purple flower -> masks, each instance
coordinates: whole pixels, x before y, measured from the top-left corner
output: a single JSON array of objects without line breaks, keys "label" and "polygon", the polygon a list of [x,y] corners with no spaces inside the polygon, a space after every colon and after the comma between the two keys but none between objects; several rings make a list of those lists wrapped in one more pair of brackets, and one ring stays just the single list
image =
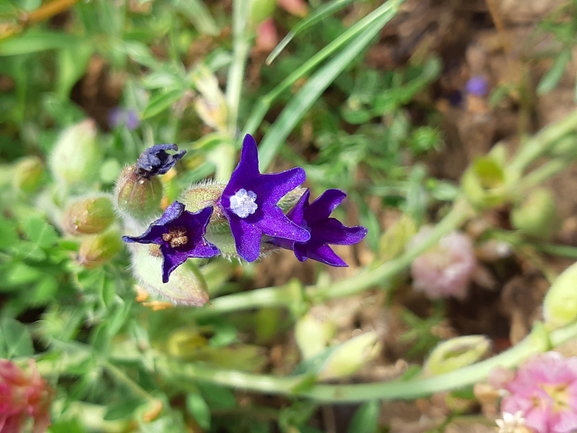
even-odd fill
[{"label": "purple flower", "polygon": [[224,189],[220,201],[220,205],[229,223],[238,254],[244,259],[251,262],[257,259],[260,254],[260,244],[262,235],[304,242],[310,238],[309,231],[293,222],[285,215],[277,204],[282,197],[304,182],[306,175],[302,168],[294,168],[277,174],[260,174],[258,166],[258,155],[256,143],[253,137],[247,133],[244,139],[240,162],[232,174],[230,181]]},{"label": "purple flower", "polygon": [[179,147],[175,144],[159,144],[153,146],[141,153],[136,163],[136,174],[142,177],[149,178],[153,176],[165,174],[183,157],[186,152],[185,150],[174,154],[170,154],[166,152],[168,150],[177,151]]},{"label": "purple flower", "polygon": [[475,96],[482,97],[487,94],[489,89],[489,85],[487,79],[482,75],[478,75],[470,78],[467,82],[465,86],[466,91],[470,94]]},{"label": "purple flower", "polygon": [[501,385],[507,392],[501,403],[501,411],[506,414],[517,414],[517,418],[523,419],[526,427],[537,433],[568,433],[577,431],[577,357],[565,358],[557,352],[548,352],[534,356],[520,366],[518,370],[510,380]]},{"label": "purple flower", "polygon": [[205,240],[204,236],[212,211],[212,207],[207,207],[195,213],[187,212],[183,203],[175,202],[165,210],[161,218],[151,224],[145,233],[137,237],[123,236],[123,240],[128,243],[155,244],[160,245],[160,251],[164,259],[163,264],[163,282],[167,283],[171,273],[189,258],[208,258],[219,254],[219,248]]},{"label": "purple flower", "polygon": [[140,120],[135,110],[131,109],[127,109],[119,107],[114,107],[109,111],[108,118],[108,123],[111,128],[115,128],[124,124],[128,130],[133,130],[137,128],[140,124]]},{"label": "purple flower", "polygon": [[338,219],[328,217],[346,197],[345,192],[335,189],[329,189],[316,199],[313,203],[309,204],[310,190],[307,190],[287,215],[293,222],[309,231],[311,237],[306,241],[292,241],[285,239],[274,238],[271,242],[281,247],[293,250],[298,260],[303,262],[309,258],[336,267],[343,267],[348,265],[330,248],[329,244],[344,245],[351,245],[359,242],[367,235],[367,229],[361,226],[353,227],[345,227]]}]

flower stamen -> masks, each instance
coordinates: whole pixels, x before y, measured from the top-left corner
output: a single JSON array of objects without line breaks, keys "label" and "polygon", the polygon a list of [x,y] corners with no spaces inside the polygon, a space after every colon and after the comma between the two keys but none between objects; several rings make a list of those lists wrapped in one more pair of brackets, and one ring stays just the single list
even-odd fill
[{"label": "flower stamen", "polygon": [[230,199],[230,210],[235,214],[241,218],[245,218],[255,213],[259,206],[255,203],[257,196],[253,191],[248,191],[243,188],[241,188]]},{"label": "flower stamen", "polygon": [[167,233],[162,234],[162,239],[169,244],[171,248],[176,248],[181,247],[187,245],[188,241],[187,231],[185,227],[171,227]]}]

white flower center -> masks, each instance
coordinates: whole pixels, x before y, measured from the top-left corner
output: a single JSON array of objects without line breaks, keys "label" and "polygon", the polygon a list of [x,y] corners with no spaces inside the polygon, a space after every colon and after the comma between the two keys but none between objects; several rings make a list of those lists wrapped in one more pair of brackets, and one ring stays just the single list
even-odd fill
[{"label": "white flower center", "polygon": [[258,206],[255,202],[257,195],[252,191],[247,191],[242,187],[235,195],[230,198],[230,209],[233,213],[242,218],[246,218],[248,216],[253,214],[257,210]]}]

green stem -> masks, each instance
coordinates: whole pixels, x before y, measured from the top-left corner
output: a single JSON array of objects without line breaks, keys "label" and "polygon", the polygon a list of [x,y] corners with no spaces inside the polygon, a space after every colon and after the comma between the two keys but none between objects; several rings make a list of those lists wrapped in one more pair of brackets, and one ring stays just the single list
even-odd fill
[{"label": "green stem", "polygon": [[474,384],[484,380],[493,368],[500,367],[512,368],[531,355],[545,351],[577,337],[577,322],[546,335],[542,325],[537,325],[532,333],[522,341],[507,351],[481,362],[458,369],[451,372],[435,376],[408,380],[398,379],[387,382],[356,384],[315,384],[310,389],[297,392],[292,391],[307,377],[301,376],[278,377],[225,370],[221,370],[193,364],[176,364],[164,357],[158,358],[157,365],[161,371],[170,372],[185,380],[205,380],[225,386],[273,394],[297,395],[323,402],[357,402],[370,400],[403,399],[412,399],[429,395],[438,392],[456,389]]},{"label": "green stem", "polygon": [[556,123],[546,127],[534,136],[526,141],[508,167],[508,170],[520,174],[533,162],[547,151],[561,138],[568,133],[577,129],[577,111],[574,111],[562,120]]},{"label": "green stem", "polygon": [[574,162],[573,158],[567,157],[563,159],[560,158],[551,160],[527,174],[526,176],[519,181],[517,188],[520,191],[529,189],[541,185],[546,180],[561,172]]},{"label": "green stem", "polygon": [[474,214],[472,209],[469,204],[462,199],[458,199],[454,204],[450,211],[433,229],[425,240],[421,243],[407,250],[398,258],[387,262],[369,271],[357,275],[349,279],[339,281],[326,286],[313,286],[308,289],[307,294],[314,302],[322,302],[327,299],[349,296],[359,293],[374,285],[381,285],[403,271],[419,256],[437,243],[442,237],[455,230]]},{"label": "green stem", "polygon": [[233,59],[229,71],[227,83],[226,96],[227,106],[229,111],[228,118],[228,132],[231,137],[235,137],[237,130],[238,116],[246,63],[250,49],[249,36],[247,32],[247,25],[249,9],[249,2],[246,0],[235,0],[233,4]]},{"label": "green stem", "polygon": [[[326,300],[354,295],[376,285],[381,285],[400,273],[410,265],[415,258],[434,245],[444,236],[462,225],[473,213],[472,209],[463,199],[456,201],[449,213],[440,221],[422,243],[408,250],[398,258],[387,262],[368,271],[362,272],[350,278],[337,282],[318,286],[313,285],[306,288],[306,297],[313,302],[322,302]],[[271,287],[224,296],[213,300],[210,306],[198,309],[194,312],[198,316],[203,316],[260,307],[288,306],[292,303],[302,301],[302,292],[295,290],[295,286],[289,282],[289,285],[279,288]]]}]

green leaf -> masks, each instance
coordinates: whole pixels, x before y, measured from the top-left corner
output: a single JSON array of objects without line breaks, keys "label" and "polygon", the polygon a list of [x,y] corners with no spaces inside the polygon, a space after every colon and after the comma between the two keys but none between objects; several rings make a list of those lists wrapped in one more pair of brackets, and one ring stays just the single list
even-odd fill
[{"label": "green leaf", "polygon": [[378,418],[380,410],[379,402],[375,400],[364,403],[359,407],[352,419],[348,429],[348,433],[372,433],[377,431],[378,425]]},{"label": "green leaf", "polygon": [[230,409],[236,407],[236,398],[233,392],[227,388],[206,382],[200,382],[196,384],[205,400],[212,409]]},{"label": "green leaf", "polygon": [[3,284],[0,287],[0,292],[1,292],[8,288],[28,284],[37,281],[43,277],[43,273],[38,269],[21,262],[17,262],[12,264],[4,278]]},{"label": "green leaf", "polygon": [[292,130],[319,97],[328,87],[351,63],[368,45],[380,31],[383,26],[395,16],[402,0],[390,0],[364,19],[365,25],[367,20],[370,23],[363,32],[354,38],[339,54],[323,67],[316,72],[290,101],[266,134],[259,146],[260,164],[263,171],[268,167]]},{"label": "green leaf", "polygon": [[147,119],[156,115],[164,111],[170,107],[181,98],[184,92],[183,88],[177,88],[168,90],[156,95],[150,100],[141,117],[143,119]]},{"label": "green leaf", "polygon": [[24,220],[22,223],[23,229],[29,239],[41,248],[47,248],[56,244],[59,237],[54,227],[49,224],[42,215],[32,215]]},{"label": "green leaf", "polygon": [[201,395],[197,394],[188,394],[186,398],[186,406],[188,410],[202,429],[209,430],[211,423],[211,418],[210,409],[208,405]]},{"label": "green leaf", "polygon": [[86,431],[78,419],[74,418],[74,419],[61,420],[57,421],[48,428],[48,433],[86,433]]},{"label": "green leaf", "polygon": [[7,56],[32,53],[53,49],[61,49],[67,47],[73,46],[79,43],[79,37],[60,32],[38,31],[39,32],[30,31],[22,34],[14,38],[6,40],[0,43],[0,56]]},{"label": "green leaf", "polygon": [[56,92],[61,100],[67,99],[72,88],[79,79],[85,74],[88,62],[94,51],[94,46],[90,43],[84,41],[75,45],[59,50],[57,62],[58,68]]},{"label": "green leaf", "polygon": [[132,397],[130,398],[123,398],[109,405],[105,414],[103,418],[106,421],[118,420],[128,418],[133,416],[136,409],[144,403],[144,399],[137,397]]},{"label": "green leaf", "polygon": [[557,85],[565,72],[565,68],[568,63],[572,57],[570,49],[566,48],[559,53],[552,66],[545,74],[540,81],[537,87],[536,91],[538,95],[542,95],[548,93],[554,89]]},{"label": "green leaf", "polygon": [[217,36],[220,32],[220,31],[215,21],[210,12],[203,2],[198,0],[173,0],[173,7],[187,17],[198,31],[199,33],[213,36]]},{"label": "green leaf", "polygon": [[5,249],[12,246],[16,244],[19,240],[16,229],[16,224],[12,221],[6,218],[0,214],[0,249]]},{"label": "green leaf", "polygon": [[16,357],[28,357],[34,354],[32,339],[26,326],[19,321],[9,318],[0,319],[0,358],[5,358],[10,359]]}]

